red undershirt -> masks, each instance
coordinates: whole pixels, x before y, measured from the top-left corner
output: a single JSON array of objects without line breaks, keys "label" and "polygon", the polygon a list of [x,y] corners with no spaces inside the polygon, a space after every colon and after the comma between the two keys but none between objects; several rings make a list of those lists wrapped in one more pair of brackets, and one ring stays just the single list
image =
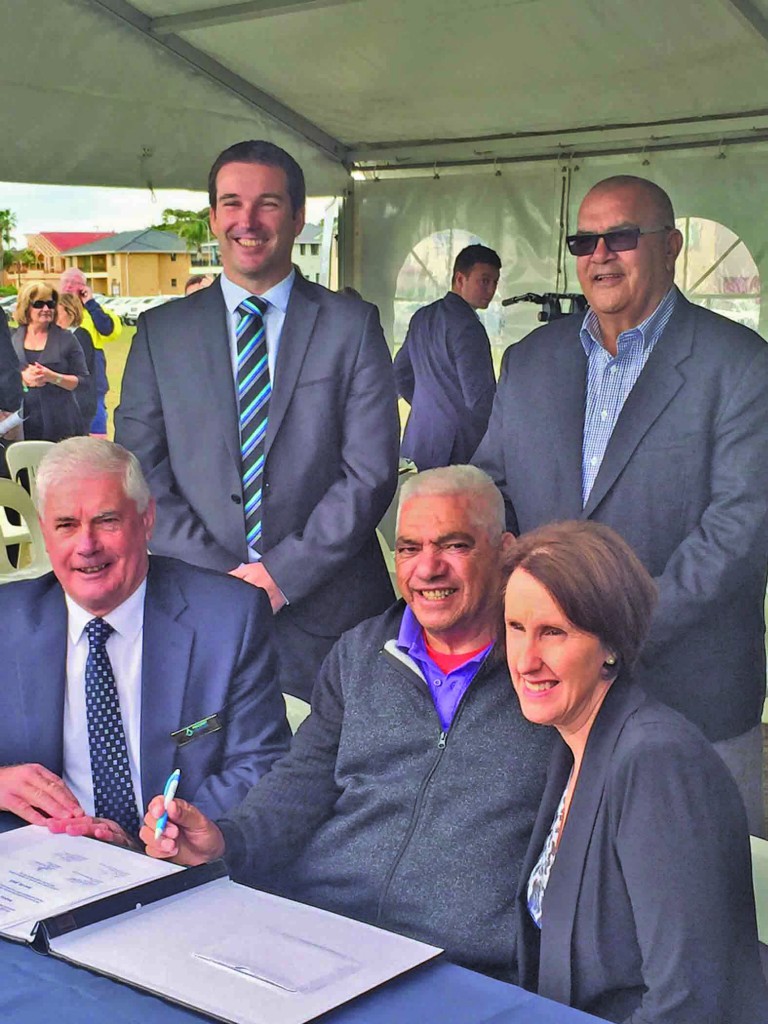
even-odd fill
[{"label": "red undershirt", "polygon": [[445,653],[437,651],[431,647],[423,630],[422,632],[426,649],[429,656],[445,676],[454,670],[478,655],[488,646],[487,642],[473,651],[456,654]]}]

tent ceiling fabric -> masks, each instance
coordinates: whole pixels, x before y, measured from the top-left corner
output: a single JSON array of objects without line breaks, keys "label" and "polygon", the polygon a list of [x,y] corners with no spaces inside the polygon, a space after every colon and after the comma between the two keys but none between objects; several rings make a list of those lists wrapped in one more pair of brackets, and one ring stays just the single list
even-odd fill
[{"label": "tent ceiling fabric", "polygon": [[346,166],[400,167],[597,151],[741,137],[768,138],[768,0],[439,0],[134,0],[3,0],[0,11],[3,57],[0,74],[6,128],[0,154],[0,179],[66,183],[201,188],[213,154],[242,137],[267,137],[289,149],[304,166],[312,194],[338,193],[348,180]]},{"label": "tent ceiling fabric", "polygon": [[2,102],[2,143],[0,147],[0,180],[43,183],[166,188],[205,188],[208,170],[215,155],[227,145],[245,138],[268,138],[292,152],[304,168],[312,195],[337,194],[349,180],[344,167],[303,138],[176,56],[91,0],[0,0],[0,98]]}]

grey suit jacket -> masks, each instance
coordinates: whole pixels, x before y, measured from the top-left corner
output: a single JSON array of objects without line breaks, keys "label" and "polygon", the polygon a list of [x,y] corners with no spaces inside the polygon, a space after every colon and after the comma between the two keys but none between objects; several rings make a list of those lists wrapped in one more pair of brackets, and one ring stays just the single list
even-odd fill
[{"label": "grey suit jacket", "polygon": [[547,784],[522,870],[517,896],[517,938],[521,985],[610,1021],[656,1024],[755,1024],[768,1019],[768,995],[760,966],[746,817],[734,781],[717,754],[692,725],[621,678],[613,684],[593,724],[573,798],[544,897],[541,933],[529,917],[526,894],[529,875],[540,855],[572,765],[572,755],[561,739],[555,743]]},{"label": "grey suit jacket", "polygon": [[623,407],[585,508],[581,499],[581,463],[587,362],[579,337],[582,316],[567,317],[538,330],[506,352],[489,427],[473,461],[491,474],[507,500],[509,527],[519,533],[548,522],[586,517],[609,524],[626,538],[659,585],[659,605],[635,678],[650,692],[694,721],[712,741],[739,735],[758,724],[765,690],[764,601],[768,560],[768,347],[756,333],[678,297],[675,312]]},{"label": "grey suit jacket", "polygon": [[[394,494],[398,455],[398,428],[395,390],[390,357],[374,306],[327,290],[296,276],[282,332],[269,411],[263,491],[263,563],[290,602],[282,612],[308,633],[330,638],[389,605],[393,596],[374,530]],[[157,522],[151,550],[225,572],[247,560],[241,486],[238,420],[223,297],[218,283],[183,300],[158,307],[141,317],[129,356],[116,418],[116,439],[139,457],[157,504]]]}]

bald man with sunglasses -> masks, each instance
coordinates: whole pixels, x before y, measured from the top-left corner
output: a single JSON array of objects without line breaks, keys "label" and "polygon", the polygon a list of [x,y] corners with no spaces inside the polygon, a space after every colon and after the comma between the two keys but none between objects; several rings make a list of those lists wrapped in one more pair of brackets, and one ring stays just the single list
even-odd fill
[{"label": "bald man with sunglasses", "polygon": [[589,308],[585,317],[565,317],[538,330],[506,352],[488,431],[473,461],[491,475],[506,498],[509,530],[520,533],[553,520],[589,518],[611,525],[627,539],[657,581],[660,598],[652,632],[635,674],[639,683],[697,724],[713,743],[734,774],[745,801],[752,832],[763,834],[761,713],[766,683],[763,610],[768,560],[768,346],[754,331],[688,302],[674,285],[674,267],[683,243],[668,195],[652,181],[623,175],[595,184],[581,204],[576,233],[567,240]]}]

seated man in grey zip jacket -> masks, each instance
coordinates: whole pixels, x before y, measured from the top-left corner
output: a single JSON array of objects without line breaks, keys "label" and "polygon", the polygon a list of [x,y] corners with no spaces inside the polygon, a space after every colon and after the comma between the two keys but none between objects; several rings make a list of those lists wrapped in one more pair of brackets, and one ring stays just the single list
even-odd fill
[{"label": "seated man in grey zip jacket", "polygon": [[162,810],[162,799],[152,801],[140,835],[151,855],[190,865],[223,856],[237,880],[378,925],[441,946],[457,963],[515,981],[513,901],[518,872],[540,799],[551,731],[528,723],[520,713],[503,657],[493,648],[499,614],[501,563],[513,537],[504,531],[504,509],[500,494],[485,473],[467,465],[428,470],[408,481],[401,491],[396,548],[397,579],[404,601],[344,634],[326,659],[313,693],[312,713],[296,733],[291,750],[249,793],[241,805],[215,824],[180,798],[171,803],[165,835],[155,842],[154,825]]}]

